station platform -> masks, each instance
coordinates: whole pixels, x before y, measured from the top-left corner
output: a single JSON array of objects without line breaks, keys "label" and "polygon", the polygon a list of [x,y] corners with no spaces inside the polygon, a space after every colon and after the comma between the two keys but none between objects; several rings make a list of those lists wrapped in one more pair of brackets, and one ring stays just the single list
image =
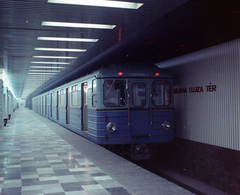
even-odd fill
[{"label": "station platform", "polygon": [[187,195],[192,193],[138,166],[79,136],[57,124],[27,109],[17,109],[14,113],[4,129],[0,131],[0,190],[2,195],[43,195],[53,194],[58,195],[131,195],[129,194],[138,195]]}]

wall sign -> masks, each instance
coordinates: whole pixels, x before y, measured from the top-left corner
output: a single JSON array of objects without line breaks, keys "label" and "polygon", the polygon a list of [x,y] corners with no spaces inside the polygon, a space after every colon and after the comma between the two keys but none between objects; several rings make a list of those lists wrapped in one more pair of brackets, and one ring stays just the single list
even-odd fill
[{"label": "wall sign", "polygon": [[205,87],[203,86],[194,86],[186,88],[187,87],[180,88],[176,87],[174,88],[174,92],[175,94],[190,93],[195,93],[210,92],[215,92],[217,87],[216,85],[212,85],[210,82],[210,85],[206,85]]}]

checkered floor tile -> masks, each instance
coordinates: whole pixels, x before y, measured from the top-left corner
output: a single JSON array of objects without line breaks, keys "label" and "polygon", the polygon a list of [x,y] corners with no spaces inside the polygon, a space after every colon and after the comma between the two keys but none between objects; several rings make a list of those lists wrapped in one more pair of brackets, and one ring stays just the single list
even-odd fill
[{"label": "checkered floor tile", "polygon": [[14,113],[12,118],[4,129],[0,131],[0,189],[2,195],[43,195],[41,194],[48,195],[102,195],[127,195],[131,194],[117,182],[104,172],[92,162],[83,155],[50,129],[46,125],[30,114],[30,112],[25,112],[21,110],[18,110]]}]

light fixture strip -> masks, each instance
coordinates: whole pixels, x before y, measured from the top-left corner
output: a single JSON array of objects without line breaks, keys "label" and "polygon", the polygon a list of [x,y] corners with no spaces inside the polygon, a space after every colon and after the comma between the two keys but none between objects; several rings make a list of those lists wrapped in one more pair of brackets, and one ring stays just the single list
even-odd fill
[{"label": "light fixture strip", "polygon": [[108,7],[117,8],[132,9],[136,9],[140,8],[143,4],[143,3],[123,2],[125,1],[114,1],[108,0],[110,1],[102,0],[48,0],[48,3],[50,3],[64,4],[79,5],[91,6]]},{"label": "light fixture strip", "polygon": [[54,75],[58,73],[27,73],[30,75],[36,75],[34,74],[39,75],[51,74],[55,74]]},{"label": "light fixture strip", "polygon": [[71,38],[55,37],[38,37],[37,40],[53,41],[61,41],[76,42],[97,42],[98,40],[99,39],[95,39],[79,38]]},{"label": "light fixture strip", "polygon": [[39,75],[29,74],[26,80],[32,79],[39,80],[48,80],[56,75]]},{"label": "light fixture strip", "polygon": [[66,67],[55,67],[51,66],[53,67],[49,66],[30,66],[30,68],[34,68],[45,69],[63,69]]},{"label": "light fixture strip", "polygon": [[60,70],[28,70],[31,72],[60,72]]},{"label": "light fixture strip", "polygon": [[29,78],[25,80],[48,80],[54,76],[55,75],[45,75],[48,77],[42,77],[42,75],[28,75],[32,77],[27,77]]},{"label": "light fixture strip", "polygon": [[43,75],[44,77],[49,77],[53,75],[44,75],[44,74],[42,75],[36,75],[28,74],[27,78],[40,78],[41,77],[42,79]]},{"label": "light fixture strip", "polygon": [[74,52],[84,52],[87,50],[85,49],[74,49],[60,48],[35,48],[35,50],[46,51],[59,51]]},{"label": "light fixture strip", "polygon": [[71,64],[68,62],[43,62],[33,61],[30,63],[41,64]]},{"label": "light fixture strip", "polygon": [[42,81],[46,81],[52,78],[53,76],[54,78],[54,75],[50,75],[47,77],[45,77],[43,78],[37,75],[34,75],[36,76],[26,79],[27,83],[29,81],[40,81],[38,80]]},{"label": "light fixture strip", "polygon": [[47,21],[43,21],[41,25],[43,26],[47,26],[64,27],[81,28],[87,28],[104,29],[112,29],[116,27],[116,25],[99,24],[82,23],[77,23],[61,22],[55,22]]},{"label": "light fixture strip", "polygon": [[[40,81],[44,82],[48,81],[56,76],[57,75],[48,75],[48,77],[40,77],[40,75],[32,75],[30,76],[35,76],[36,79],[38,79],[34,81],[37,82],[35,81]],[[27,83],[32,81],[30,80],[28,81],[27,82]],[[39,76],[39,77],[38,78],[38,76]]]},{"label": "light fixture strip", "polygon": [[77,59],[77,57],[63,56],[31,56],[34,58],[49,58],[52,59],[50,58],[55,59]]}]

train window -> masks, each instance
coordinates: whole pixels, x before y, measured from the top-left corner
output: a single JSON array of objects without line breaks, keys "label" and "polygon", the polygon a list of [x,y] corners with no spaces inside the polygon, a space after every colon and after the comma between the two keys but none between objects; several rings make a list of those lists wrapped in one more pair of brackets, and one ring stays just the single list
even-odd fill
[{"label": "train window", "polygon": [[92,83],[92,106],[95,107],[96,107],[97,103],[97,85],[96,80],[93,80]]},{"label": "train window", "polygon": [[158,81],[154,81],[152,85],[152,92],[153,96],[152,97],[153,105],[156,106],[169,106],[171,102],[170,94],[171,92],[171,86],[170,82],[169,82],[165,80],[162,80]]},{"label": "train window", "polygon": [[109,81],[105,81],[103,87],[104,92],[103,93],[104,100],[104,105],[108,107],[116,107],[125,106],[126,104],[126,85],[125,81],[117,80],[119,81],[113,80]]},{"label": "train window", "polygon": [[63,106],[64,106],[64,89],[60,90],[60,105]]},{"label": "train window", "polygon": [[79,86],[76,85],[72,86],[72,104],[73,106],[77,106],[78,104],[78,87]]},{"label": "train window", "polygon": [[133,83],[132,89],[133,91],[132,90],[133,96],[133,106],[137,107],[141,107],[146,105],[146,84],[144,83]]}]

